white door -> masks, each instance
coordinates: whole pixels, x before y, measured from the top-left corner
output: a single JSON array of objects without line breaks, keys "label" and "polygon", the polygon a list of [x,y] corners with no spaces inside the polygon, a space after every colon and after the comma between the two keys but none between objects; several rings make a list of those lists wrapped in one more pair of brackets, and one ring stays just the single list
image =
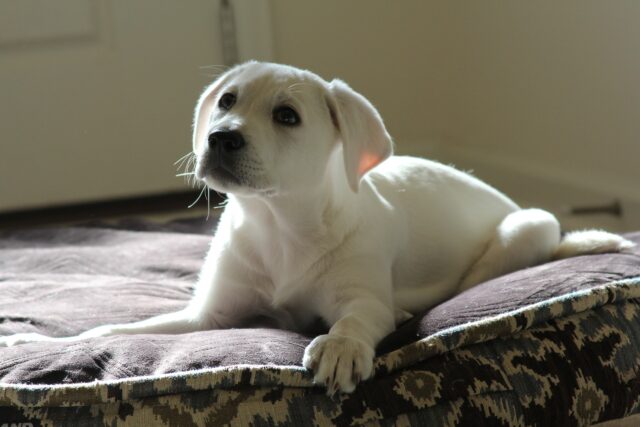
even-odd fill
[{"label": "white door", "polygon": [[[222,4],[221,0],[191,0],[182,2],[170,0],[0,0],[0,211],[55,205],[116,197],[155,194],[187,188],[184,179],[176,178],[174,162],[189,150],[192,111],[199,92],[221,68],[207,66],[224,64],[220,15]],[[236,18],[237,40],[225,46],[237,46],[239,60],[254,57],[267,60],[270,55],[268,7],[266,3],[244,0],[231,3]]]}]

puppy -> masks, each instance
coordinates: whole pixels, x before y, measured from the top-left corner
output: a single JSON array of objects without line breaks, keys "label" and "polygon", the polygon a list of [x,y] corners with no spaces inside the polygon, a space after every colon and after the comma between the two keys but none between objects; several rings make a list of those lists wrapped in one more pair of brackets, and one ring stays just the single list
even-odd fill
[{"label": "puppy", "polygon": [[314,339],[305,350],[303,365],[313,371],[316,383],[325,385],[329,393],[353,391],[358,382],[371,376],[375,345],[404,320],[482,281],[555,258],[625,249],[633,244],[619,236],[599,231],[574,232],[561,240],[559,223],[551,213],[536,209],[522,209],[499,191],[469,175],[442,164],[417,158],[392,156],[392,141],[375,107],[341,80],[328,82],[310,72],[283,65],[249,62],[227,71],[205,90],[196,106],[192,149],[197,158],[195,174],[210,188],[230,195],[201,272],[193,299],[184,310],[135,323],[97,327],[73,338],[53,338],[35,334],[19,334],[0,339],[0,344],[9,345],[33,341],[69,341],[116,334],[176,334],[208,329],[236,327],[255,315],[271,317],[283,328],[303,329],[319,317],[330,326],[329,332]]}]

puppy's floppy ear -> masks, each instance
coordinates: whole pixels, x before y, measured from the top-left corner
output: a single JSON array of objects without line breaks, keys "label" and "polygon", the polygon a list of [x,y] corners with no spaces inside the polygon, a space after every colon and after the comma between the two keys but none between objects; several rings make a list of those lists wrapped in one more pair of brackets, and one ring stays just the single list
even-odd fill
[{"label": "puppy's floppy ear", "polygon": [[215,80],[211,85],[206,88],[200,96],[195,109],[193,123],[193,130],[192,143],[194,153],[207,139],[208,135],[208,127],[210,116],[216,106],[215,102],[218,97],[219,93],[223,86],[241,70],[244,66],[255,63],[255,61],[248,62],[234,67],[224,73]]},{"label": "puppy's floppy ear", "polygon": [[330,82],[329,87],[333,102],[329,101],[329,107],[334,124],[337,128],[343,145],[344,162],[349,185],[354,192],[358,191],[360,180],[366,173],[391,155],[393,151],[392,141],[377,110],[368,100],[352,89],[342,81],[337,79]]}]

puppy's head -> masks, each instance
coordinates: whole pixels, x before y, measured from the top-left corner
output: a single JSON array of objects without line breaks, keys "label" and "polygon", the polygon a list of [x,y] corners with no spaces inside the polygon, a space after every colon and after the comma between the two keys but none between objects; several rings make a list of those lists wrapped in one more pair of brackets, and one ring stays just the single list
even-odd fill
[{"label": "puppy's head", "polygon": [[341,149],[344,163],[344,183],[357,191],[361,177],[392,153],[391,140],[377,111],[366,99],[338,80],[327,82],[311,72],[277,64],[249,62],[230,69],[204,91],[197,104],[194,120],[193,149],[197,159],[196,176],[217,191],[245,195],[259,195],[266,196],[304,191],[321,184],[327,172],[327,166],[334,151]]}]

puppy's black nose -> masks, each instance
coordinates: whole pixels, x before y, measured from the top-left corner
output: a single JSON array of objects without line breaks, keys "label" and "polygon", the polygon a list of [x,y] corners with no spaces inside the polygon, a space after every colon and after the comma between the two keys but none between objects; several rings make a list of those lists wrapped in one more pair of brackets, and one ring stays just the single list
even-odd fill
[{"label": "puppy's black nose", "polygon": [[245,139],[239,131],[223,130],[225,131],[217,131],[210,134],[208,138],[208,143],[211,150],[215,150],[219,152],[229,152],[236,151],[242,148],[246,145]]}]

